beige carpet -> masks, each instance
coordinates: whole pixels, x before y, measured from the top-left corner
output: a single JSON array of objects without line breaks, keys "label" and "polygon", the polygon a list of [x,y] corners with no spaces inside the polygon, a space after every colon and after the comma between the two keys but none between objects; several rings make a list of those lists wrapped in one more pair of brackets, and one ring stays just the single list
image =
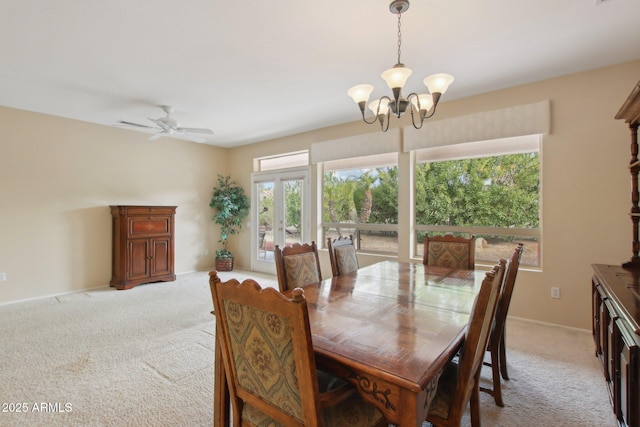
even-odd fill
[{"label": "beige carpet", "polygon": [[[177,282],[143,285],[123,292],[109,288],[0,306],[0,358],[2,365],[0,372],[0,426],[212,426],[214,321],[206,271],[179,276]],[[482,418],[484,426],[617,426],[610,408],[603,378],[594,354],[590,333],[510,319],[507,326],[510,381],[504,383],[505,408],[496,407],[489,395],[482,394]],[[244,278],[243,272],[220,273],[224,280],[231,277]],[[272,277],[256,275],[261,283],[275,285]],[[470,425],[467,415],[462,425]]]}]

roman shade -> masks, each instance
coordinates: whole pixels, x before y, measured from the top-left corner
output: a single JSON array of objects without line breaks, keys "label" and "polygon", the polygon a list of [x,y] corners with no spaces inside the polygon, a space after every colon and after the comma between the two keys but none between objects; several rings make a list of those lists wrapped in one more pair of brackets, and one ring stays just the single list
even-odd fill
[{"label": "roman shade", "polygon": [[360,157],[381,154],[396,153],[401,151],[401,145],[400,128],[391,129],[387,132],[375,132],[332,140],[315,143],[311,145],[310,152],[310,163],[315,164],[327,161]]},{"label": "roman shade", "polygon": [[434,147],[478,141],[483,141],[521,136],[525,135],[546,134],[550,133],[550,100],[545,100],[536,103],[477,113],[440,120],[430,121],[425,124],[422,129],[417,130],[410,126],[405,126],[403,150],[405,152]]}]

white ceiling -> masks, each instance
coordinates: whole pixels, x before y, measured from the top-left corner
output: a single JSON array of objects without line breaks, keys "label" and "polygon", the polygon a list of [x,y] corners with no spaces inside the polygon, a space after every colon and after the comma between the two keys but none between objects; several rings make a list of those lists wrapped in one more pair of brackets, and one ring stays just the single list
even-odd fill
[{"label": "white ceiling", "polygon": [[[164,116],[158,105],[172,105],[181,126],[211,128],[216,133],[207,139],[209,144],[227,147],[250,143],[360,119],[360,112],[345,91],[359,83],[374,84],[374,98],[389,92],[379,74],[397,62],[397,17],[388,11],[390,0],[234,0],[0,0],[0,105],[111,126],[122,120],[153,125],[148,119]],[[640,0],[414,0],[402,19],[402,62],[414,72],[404,91],[425,91],[422,81],[426,75],[443,71],[457,78],[443,98],[443,102],[489,91],[640,58]],[[607,85],[593,88],[594,103]]]}]

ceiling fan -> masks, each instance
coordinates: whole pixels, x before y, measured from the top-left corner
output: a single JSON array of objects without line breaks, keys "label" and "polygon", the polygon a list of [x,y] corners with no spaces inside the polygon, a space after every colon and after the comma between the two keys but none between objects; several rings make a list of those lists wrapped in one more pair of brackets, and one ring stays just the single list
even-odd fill
[{"label": "ceiling fan", "polygon": [[213,133],[212,129],[200,128],[193,128],[181,127],[178,121],[171,116],[171,113],[175,110],[170,106],[163,105],[159,106],[166,114],[165,116],[157,119],[148,118],[149,120],[158,126],[151,126],[122,120],[118,121],[118,124],[126,125],[141,128],[157,130],[148,140],[154,140],[164,136],[190,140],[196,142],[202,143],[207,141],[204,138],[189,134],[201,134],[212,135]]}]

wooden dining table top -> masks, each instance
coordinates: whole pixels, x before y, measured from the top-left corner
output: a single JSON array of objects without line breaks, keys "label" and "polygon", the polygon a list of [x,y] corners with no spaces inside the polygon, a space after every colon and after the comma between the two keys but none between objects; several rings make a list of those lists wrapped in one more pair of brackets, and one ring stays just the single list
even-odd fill
[{"label": "wooden dining table top", "polygon": [[338,362],[344,366],[358,370],[415,392],[421,391],[440,370],[462,342],[471,309],[485,275],[484,271],[468,270],[456,270],[406,262],[384,261],[360,269],[348,275],[334,277],[303,288],[308,307],[314,348],[317,357]]}]

